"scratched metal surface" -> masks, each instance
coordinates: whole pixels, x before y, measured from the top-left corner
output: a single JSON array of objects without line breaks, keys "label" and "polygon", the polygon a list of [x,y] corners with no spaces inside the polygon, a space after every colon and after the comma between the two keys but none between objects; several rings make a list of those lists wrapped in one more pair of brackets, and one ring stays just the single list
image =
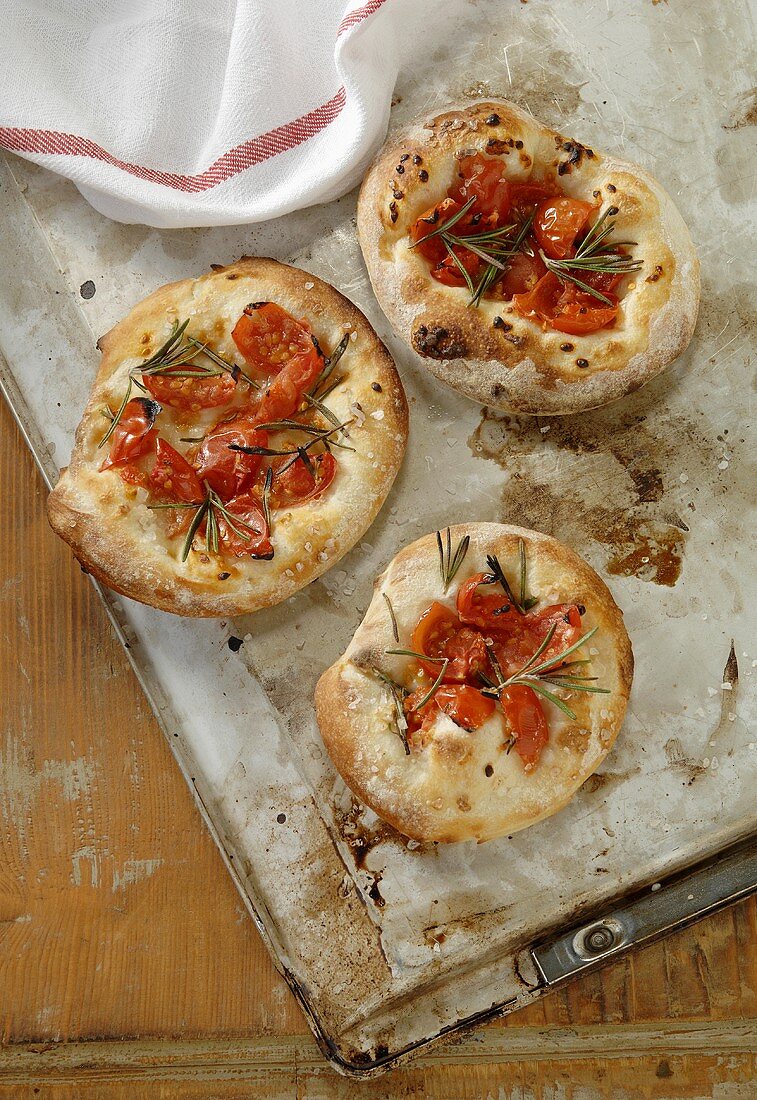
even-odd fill
[{"label": "scratched metal surface", "polygon": [[[751,31],[745,6],[691,2],[616,4],[534,0],[523,6],[481,1],[461,8],[443,46],[400,76],[392,125],[465,96],[504,95],[569,135],[643,163],[670,189],[690,225],[702,259],[703,308],[690,350],[663,377],[619,404],[581,417],[540,421],[492,414],[442,389],[390,333],[372,297],[355,238],[355,196],[259,227],[164,232],[109,223],[89,208],[70,185],[16,158],[3,172],[0,199],[5,217],[0,348],[8,364],[3,384],[49,477],[65,462],[96,364],[93,341],[154,287],[248,253],[278,256],[333,282],[363,308],[398,360],[411,404],[411,447],[394,491],[366,539],[332,571],[281,607],[234,622],[186,622],[111,596],[108,603],[130,646],[130,656],[233,873],[277,960],[297,988],[304,1008],[335,1057],[357,1065],[400,1051],[498,1003],[514,1008],[541,992],[524,948],[575,917],[749,834],[755,827],[754,653],[748,632],[746,536],[754,504],[748,444],[750,327],[756,317],[745,231],[754,224],[752,155],[756,101],[749,84]],[[417,846],[384,827],[352,798],[330,765],[314,723],[311,692],[319,674],[343,649],[367,606],[374,577],[402,545],[424,532],[464,519],[509,520],[550,532],[575,547],[610,581],[634,642],[637,672],[628,718],[614,751],[564,812],[528,831],[484,845]],[[230,633],[246,639],[237,655],[226,644]],[[96,294],[86,299],[79,288],[90,279]]]}]

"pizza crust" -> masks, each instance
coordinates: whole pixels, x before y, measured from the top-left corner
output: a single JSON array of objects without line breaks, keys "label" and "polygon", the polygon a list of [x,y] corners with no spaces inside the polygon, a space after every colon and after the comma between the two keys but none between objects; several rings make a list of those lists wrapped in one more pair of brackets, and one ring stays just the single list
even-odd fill
[{"label": "pizza crust", "polygon": [[[97,344],[103,355],[91,395],[77,430],[71,461],[48,500],[48,517],[53,528],[70,546],[87,571],[112,589],[141,602],[185,616],[233,616],[280,603],[329,569],[360,539],[377,514],[401,465],[407,439],[408,415],[406,399],[393,360],[361,312],[339,292],[311,274],[266,258],[245,258],[200,277],[163,286],[139,304]],[[108,449],[97,449],[107,424],[102,415],[103,406],[118,407],[127,384],[128,370],[143,360],[145,345],[155,348],[169,335],[173,320],[191,317],[190,331],[206,339],[227,359],[242,362],[230,333],[249,301],[272,300],[298,317],[306,317],[322,347],[329,353],[348,331],[353,335],[338,368],[344,379],[328,398],[328,405],[342,421],[356,418],[348,433],[354,451],[338,450],[337,477],[322,498],[273,514],[274,557],[271,561],[192,552],[184,564],[180,559],[183,538],[167,539],[163,517],[146,507],[144,491],[126,484],[115,470],[99,471]],[[160,430],[175,447],[183,431]],[[213,424],[221,411],[215,408],[204,414]]]},{"label": "pizza crust", "polygon": [[[530,826],[561,809],[608,754],[622,724],[633,675],[633,655],[621,613],[603,581],[585,562],[563,544],[544,534],[495,523],[472,523],[451,528],[453,548],[466,533],[471,539],[469,551],[446,596],[442,590],[436,534],[427,535],[402,550],[377,580],[373,599],[345,654],[320,677],[315,696],[318,723],[330,755],[348,786],[382,818],[406,835],[420,841],[486,840]],[[584,604],[583,631],[600,628],[579,656],[591,657],[591,673],[611,694],[562,693],[577,716],[575,723],[547,700],[542,700],[550,728],[550,739],[536,767],[527,774],[517,752],[504,750],[507,733],[501,711],[472,733],[440,714],[427,747],[406,753],[396,727],[390,691],[372,669],[378,668],[401,684],[413,659],[385,654],[388,648],[409,648],[411,633],[422,612],[436,599],[454,608],[455,593],[466,579],[485,568],[486,554],[497,554],[506,576],[517,577],[520,539],[525,540],[529,590],[542,604],[571,603]],[[389,597],[397,621],[400,643],[396,643],[385,596]]]},{"label": "pizza crust", "polygon": [[[394,135],[382,149],[363,182],[358,205],[359,238],[376,297],[395,330],[433,375],[478,402],[517,413],[560,415],[594,408],[618,399],[647,383],[686,348],[695,328],[699,299],[699,263],[688,229],[667,192],[640,167],[565,139],[506,101],[487,100],[446,111]],[[468,288],[449,288],[434,280],[422,255],[408,248],[408,229],[424,211],[446,196],[455,178],[458,155],[475,152],[502,156],[506,178],[520,182],[552,171],[567,195],[618,207],[615,239],[634,239],[633,257],[644,259],[644,268],[625,278],[619,318],[613,328],[582,336],[569,336],[518,315],[510,303],[485,298],[478,308],[470,308]],[[577,359],[589,360],[589,368],[578,367]]]}]

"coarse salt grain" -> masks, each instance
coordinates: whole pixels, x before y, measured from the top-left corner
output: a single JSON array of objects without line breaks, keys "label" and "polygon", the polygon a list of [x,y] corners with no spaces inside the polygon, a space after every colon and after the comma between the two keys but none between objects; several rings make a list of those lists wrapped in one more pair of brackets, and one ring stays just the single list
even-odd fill
[{"label": "coarse salt grain", "polygon": [[722,471],[727,469],[729,466],[728,460],[724,459],[718,463],[718,469]]},{"label": "coarse salt grain", "polygon": [[688,482],[689,479],[687,474],[686,473],[682,473],[679,478],[680,482],[684,484]]},{"label": "coarse salt grain", "polygon": [[350,340],[354,343],[357,339],[357,333],[358,332],[354,331],[351,333]]},{"label": "coarse salt grain", "polygon": [[545,434],[547,433],[551,430],[551,426],[549,425],[545,425],[547,426],[542,426],[540,429],[541,434]]},{"label": "coarse salt grain", "polygon": [[314,284],[312,281],[309,281],[305,282],[304,286],[306,290],[310,290],[314,288]]},{"label": "coarse salt grain", "polygon": [[732,691],[733,686],[731,683],[727,682],[723,682],[721,685],[721,689],[725,691]]},{"label": "coarse salt grain", "polygon": [[709,685],[707,689],[709,697],[713,697],[717,695],[718,693],[717,689],[710,686]]},{"label": "coarse salt grain", "polygon": [[728,721],[733,722],[735,721],[737,716],[736,714],[732,712],[728,712],[727,719],[728,717]]},{"label": "coarse salt grain", "polygon": [[384,419],[384,412],[382,409],[378,409],[370,414],[373,419],[379,421]]},{"label": "coarse salt grain", "polygon": [[318,560],[322,562],[324,562],[328,560],[328,554],[324,551],[319,551],[318,556]]}]

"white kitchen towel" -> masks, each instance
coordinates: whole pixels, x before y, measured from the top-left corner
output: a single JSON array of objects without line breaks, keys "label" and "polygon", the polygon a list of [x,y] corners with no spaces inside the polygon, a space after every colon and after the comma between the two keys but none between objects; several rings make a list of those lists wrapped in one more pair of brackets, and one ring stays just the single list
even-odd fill
[{"label": "white kitchen towel", "polygon": [[254,0],[4,0],[0,17],[0,145],[71,179],[95,209],[116,220],[166,228],[262,221],[311,204],[331,200],[355,185],[385,134],[395,80],[401,61],[443,31],[442,12],[455,7],[451,0]]}]

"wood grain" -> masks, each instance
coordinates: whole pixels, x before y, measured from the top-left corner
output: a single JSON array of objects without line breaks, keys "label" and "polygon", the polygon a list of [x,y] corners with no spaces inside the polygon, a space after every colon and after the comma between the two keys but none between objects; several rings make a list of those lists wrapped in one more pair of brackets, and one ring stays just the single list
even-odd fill
[{"label": "wood grain", "polygon": [[[753,1081],[749,1034],[740,1022],[757,1016],[757,910],[752,899],[571,985],[453,1047],[445,1047],[374,1083],[344,1083],[322,1061],[283,979],[277,974],[221,863],[92,587],[45,523],[43,486],[6,406],[0,402],[0,515],[4,536],[0,543],[0,1016],[5,1047],[0,1053],[0,1096],[94,1097],[157,1096],[288,1097],[561,1097],[628,1095],[647,1097],[749,1096]],[[236,1050],[213,1046],[231,1037],[248,1044]],[[139,1073],[123,1062],[137,1058]]]}]

